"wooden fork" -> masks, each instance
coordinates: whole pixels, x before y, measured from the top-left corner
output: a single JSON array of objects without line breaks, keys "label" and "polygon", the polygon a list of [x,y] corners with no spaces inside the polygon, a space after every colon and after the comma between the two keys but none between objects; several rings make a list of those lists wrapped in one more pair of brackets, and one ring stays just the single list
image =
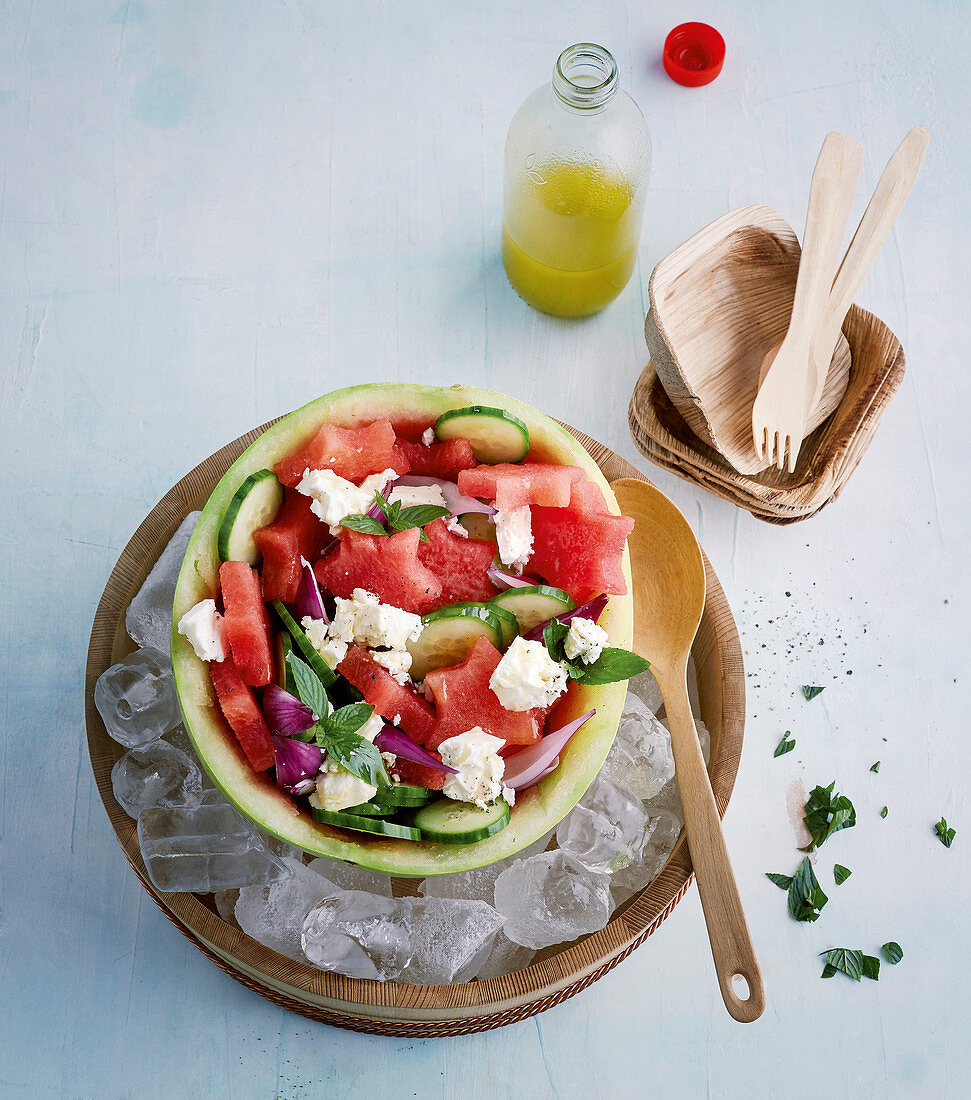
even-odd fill
[{"label": "wooden fork", "polygon": [[781,345],[767,354],[768,369],[753,406],[752,419],[754,446],[760,459],[766,456],[781,470],[788,459],[788,471],[793,472],[804,435],[809,402],[815,392],[819,371],[813,363],[813,345],[831,290],[852,201],[863,160],[863,148],[857,140],[833,132],[826,136],[813,173],[806,224],[789,328]]}]

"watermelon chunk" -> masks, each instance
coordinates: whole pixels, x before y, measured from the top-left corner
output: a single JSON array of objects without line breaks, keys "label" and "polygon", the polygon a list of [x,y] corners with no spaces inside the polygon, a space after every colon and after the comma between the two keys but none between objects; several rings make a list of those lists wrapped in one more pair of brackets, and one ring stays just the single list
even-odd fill
[{"label": "watermelon chunk", "polygon": [[366,649],[352,645],[338,667],[338,672],[362,693],[366,702],[375,707],[375,711],[389,722],[402,730],[418,744],[422,744],[434,727],[435,721],[435,712],[432,706],[409,685],[399,684],[384,667],[377,663]]},{"label": "watermelon chunk", "polygon": [[441,742],[478,726],[488,733],[505,740],[508,745],[522,746],[534,743],[541,737],[546,713],[543,708],[516,713],[505,709],[489,686],[489,679],[502,658],[499,652],[485,637],[479,637],[465,660],[458,665],[429,672],[425,680],[426,689],[432,692],[439,719],[426,742],[428,749],[437,749]]},{"label": "watermelon chunk", "polygon": [[436,576],[419,561],[417,552],[420,539],[419,528],[411,528],[388,536],[372,535],[345,529],[338,550],[313,565],[319,582],[337,596],[349,598],[356,587],[375,593],[381,601],[420,615],[439,604],[442,585]]},{"label": "watermelon chunk", "polygon": [[243,562],[230,561],[221,563],[219,572],[224,611],[225,629],[233,660],[244,682],[251,686],[262,686],[270,683],[273,675],[272,641],[269,622],[258,575],[252,567]]},{"label": "watermelon chunk", "polygon": [[487,601],[495,595],[495,587],[485,573],[492,563],[495,548],[493,543],[458,536],[448,530],[444,520],[438,519],[426,526],[427,543],[419,542],[418,559],[442,582],[441,603],[449,603],[463,601]]},{"label": "watermelon chunk", "polygon": [[281,483],[292,488],[301,480],[306,469],[329,469],[347,480],[358,483],[367,476],[391,468],[400,475],[408,472],[407,457],[400,448],[396,448],[396,436],[390,420],[380,420],[362,428],[345,428],[325,423],[313,438],[301,448],[276,464],[274,469]]},{"label": "watermelon chunk", "polygon": [[626,539],[635,523],[627,517],[587,510],[588,506],[598,507],[594,494],[604,508],[602,493],[594,484],[588,483],[593,491],[583,489],[577,494],[575,485],[570,507],[564,508],[533,507],[532,511],[533,553],[526,570],[541,575],[550,583],[566,590],[579,605],[600,593],[625,594],[627,590],[622,568],[622,556]]},{"label": "watermelon chunk", "polygon": [[399,439],[398,446],[410,463],[410,472],[414,474],[453,479],[460,471],[474,467],[476,463],[470,443],[466,438],[456,437],[449,440],[428,445],[415,444]]},{"label": "watermelon chunk", "polygon": [[572,483],[586,478],[585,472],[578,467],[539,463],[513,464],[501,463],[460,471],[457,478],[459,489],[466,495],[494,500],[498,509],[512,509],[527,505],[540,505],[552,507],[566,507],[570,504]]},{"label": "watermelon chunk", "polygon": [[437,791],[442,791],[448,774],[430,767],[408,760],[403,757],[397,757],[395,764],[388,770],[404,784],[420,786]]},{"label": "watermelon chunk", "polygon": [[328,529],[311,510],[312,499],[287,488],[283,505],[274,522],[255,531],[253,537],[262,554],[261,576],[264,599],[269,602],[277,598],[286,604],[295,600],[301,573],[301,557],[311,560],[319,553],[325,541],[331,541]]},{"label": "watermelon chunk", "polygon": [[209,662],[209,673],[218,698],[220,708],[250,764],[258,772],[265,771],[274,765],[274,754],[271,734],[251,690],[244,682],[232,657],[228,656],[221,662]]}]

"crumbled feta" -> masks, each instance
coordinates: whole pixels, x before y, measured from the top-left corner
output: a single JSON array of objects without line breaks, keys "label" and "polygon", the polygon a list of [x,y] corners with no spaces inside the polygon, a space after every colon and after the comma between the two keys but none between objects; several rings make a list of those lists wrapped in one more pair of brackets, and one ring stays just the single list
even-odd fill
[{"label": "crumbled feta", "polygon": [[393,650],[378,650],[372,651],[372,656],[375,662],[386,668],[400,685],[407,685],[410,681],[408,673],[412,663],[412,655],[406,650]]},{"label": "crumbled feta", "polygon": [[505,709],[518,712],[551,705],[568,686],[568,676],[563,664],[552,659],[543,643],[516,636],[492,674],[489,685]]},{"label": "crumbled feta", "polygon": [[400,502],[402,508],[420,505],[431,505],[447,509],[448,506],[441,488],[437,485],[404,485],[396,484],[388,496],[389,503]]},{"label": "crumbled feta", "polygon": [[385,723],[384,718],[375,711],[362,726],[354,732],[366,740],[373,743],[375,738],[383,730]]},{"label": "crumbled feta", "polygon": [[505,740],[492,736],[477,726],[464,733],[442,741],[438,747],[443,762],[457,770],[457,774],[448,774],[443,789],[444,796],[457,800],[474,803],[483,808],[498,798],[502,790],[501,780],[504,772],[504,759],[497,754],[505,744]]},{"label": "crumbled feta", "polygon": [[347,515],[364,513],[374,501],[375,492],[382,492],[388,481],[395,479],[399,475],[392,469],[367,476],[359,487],[329,470],[312,470],[307,468],[296,488],[298,492],[312,498],[311,511],[334,530]]},{"label": "crumbled feta", "polygon": [[516,793],[515,789],[507,785],[502,785],[502,796],[509,806],[511,807],[515,805],[516,797]]},{"label": "crumbled feta", "polygon": [[305,615],[301,621],[301,625],[314,648],[333,671],[346,655],[348,646],[346,642],[328,637],[329,626],[324,619],[315,619]]},{"label": "crumbled feta", "polygon": [[598,660],[608,640],[606,631],[590,619],[575,616],[570,622],[569,631],[564,640],[564,650],[566,657],[573,661],[579,658],[586,664],[591,664]]},{"label": "crumbled feta", "polygon": [[385,647],[396,650],[403,650],[408,640],[416,640],[422,629],[421,617],[390,605],[381,604],[377,596],[358,587],[353,591],[350,599],[336,598],[336,613],[328,631],[328,636],[339,641],[373,647]]},{"label": "crumbled feta", "polygon": [[377,792],[377,788],[355,776],[336,763],[326,758],[316,781],[316,789],[309,795],[309,803],[316,808],[336,812],[346,808],[368,802]]},{"label": "crumbled feta", "polygon": [[214,599],[204,599],[196,604],[182,616],[178,624],[178,633],[186,637],[197,656],[203,661],[221,663],[227,654],[224,619],[217,611]]},{"label": "crumbled feta", "polygon": [[446,521],[446,526],[449,531],[458,536],[464,538],[469,538],[469,532],[460,522],[457,516],[451,516]]},{"label": "crumbled feta", "polygon": [[502,563],[521,573],[531,554],[533,545],[530,508],[528,504],[515,509],[497,510],[494,519],[499,553]]},{"label": "crumbled feta", "polygon": [[436,435],[433,427],[428,427],[423,433],[421,439],[422,443],[426,446],[430,446],[436,442]]}]

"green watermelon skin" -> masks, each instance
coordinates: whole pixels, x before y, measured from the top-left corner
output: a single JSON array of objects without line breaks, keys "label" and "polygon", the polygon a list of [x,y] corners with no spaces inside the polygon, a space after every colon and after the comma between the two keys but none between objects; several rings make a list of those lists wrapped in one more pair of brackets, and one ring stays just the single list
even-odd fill
[{"label": "green watermelon skin", "polygon": [[[626,683],[592,687],[573,685],[551,719],[558,727],[597,707],[597,714],[573,737],[556,770],[518,799],[508,827],[478,844],[447,846],[346,833],[317,823],[248,764],[217,707],[206,663],[199,661],[187,640],[173,629],[172,656],[177,690],[186,727],[201,761],[221,791],[239,811],[272,834],[307,851],[405,877],[453,873],[486,865],[519,851],[549,831],[574,806],[602,766],[618,724],[626,691]],[[595,462],[572,435],[547,416],[514,398],[474,387],[431,387],[414,384],[374,384],[344,389],[319,398],[267,429],[233,464],[211,493],[188,547],[175,594],[174,623],[194,604],[218,591],[218,528],[226,508],[245,476],[277,463],[312,439],[325,421],[352,429],[386,418],[394,423],[433,423],[442,412],[475,404],[504,408],[528,425],[532,459],[582,467],[603,494],[612,513],[619,514],[614,497]],[[632,599],[629,595],[613,597],[600,621],[616,647],[632,645]],[[630,571],[626,548],[620,565],[630,591]]]}]

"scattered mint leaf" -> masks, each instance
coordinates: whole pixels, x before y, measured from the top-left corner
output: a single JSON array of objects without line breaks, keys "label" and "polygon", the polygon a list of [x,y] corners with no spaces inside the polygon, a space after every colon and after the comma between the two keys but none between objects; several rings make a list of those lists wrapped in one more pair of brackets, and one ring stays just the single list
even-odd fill
[{"label": "scattered mint leaf", "polygon": [[389,786],[390,782],[379,749],[356,732],[368,721],[374,712],[374,707],[364,703],[354,703],[334,711],[318,728],[317,743],[339,764],[352,774],[373,786]]},{"label": "scattered mint leaf", "polygon": [[428,542],[428,537],[423,528],[436,519],[448,517],[452,514],[449,509],[433,505],[423,504],[400,509],[393,519],[389,519],[389,527],[397,531],[401,531],[414,527],[421,528],[421,540]]},{"label": "scattered mint leaf", "polygon": [[793,750],[796,744],[795,739],[788,739],[791,731],[787,730],[781,739],[773,754],[774,758],[780,757]]},{"label": "scattered mint leaf", "polygon": [[881,808],[880,815],[883,820],[888,816],[888,808],[886,805]]},{"label": "scattered mint leaf", "polygon": [[[572,677],[582,684],[589,685],[601,685],[628,679],[637,675],[650,667],[650,662],[636,654],[620,648],[609,647],[604,649],[597,660],[589,665],[573,666],[569,670]],[[573,668],[577,669],[575,674]]]},{"label": "scattered mint leaf", "polygon": [[801,850],[810,851],[820,846],[836,831],[855,826],[856,822],[855,808],[850,800],[842,794],[834,794],[835,780],[828,787],[817,786],[812,790],[805,806],[804,822],[812,838],[812,843]]},{"label": "scattered mint leaf", "polygon": [[802,685],[801,690],[803,695],[806,700],[811,700],[823,692],[824,688],[823,686],[815,685]]},{"label": "scattered mint leaf", "polygon": [[788,907],[790,915],[796,920],[806,922],[814,922],[829,899],[822,890],[813,871],[808,855],[802,861],[788,888]]},{"label": "scattered mint leaf", "polygon": [[767,878],[781,889],[788,890],[793,881],[793,877],[777,873],[766,873]]},{"label": "scattered mint leaf", "polygon": [[881,762],[878,760],[871,766],[869,770],[874,773],[878,773],[880,769]]},{"label": "scattered mint leaf", "polygon": [[363,514],[352,514],[344,516],[339,525],[358,532],[376,535],[386,535],[387,532],[382,524],[376,518]]},{"label": "scattered mint leaf", "polygon": [[299,699],[312,710],[315,721],[319,723],[327,718],[331,710],[331,705],[323,684],[312,668],[292,651],[286,654],[285,660],[290,669]]},{"label": "scattered mint leaf", "polygon": [[881,949],[885,957],[890,964],[896,965],[903,958],[903,951],[899,944],[893,941],[889,941],[883,945]]},{"label": "scattered mint leaf", "polygon": [[835,948],[822,953],[827,958],[822,977],[830,977],[839,970],[858,983],[863,975],[863,961],[864,957],[862,951],[843,948]]},{"label": "scattered mint leaf", "polygon": [[864,954],[862,957],[863,961],[862,971],[864,976],[872,980],[879,980],[880,961],[877,957]]},{"label": "scattered mint leaf", "polygon": [[950,848],[956,833],[955,828],[949,828],[943,816],[938,823],[934,826],[937,837],[945,847]]},{"label": "scattered mint leaf", "polygon": [[852,873],[852,871],[844,866],[839,864],[835,864],[834,869],[834,878],[837,885],[841,885]]}]

